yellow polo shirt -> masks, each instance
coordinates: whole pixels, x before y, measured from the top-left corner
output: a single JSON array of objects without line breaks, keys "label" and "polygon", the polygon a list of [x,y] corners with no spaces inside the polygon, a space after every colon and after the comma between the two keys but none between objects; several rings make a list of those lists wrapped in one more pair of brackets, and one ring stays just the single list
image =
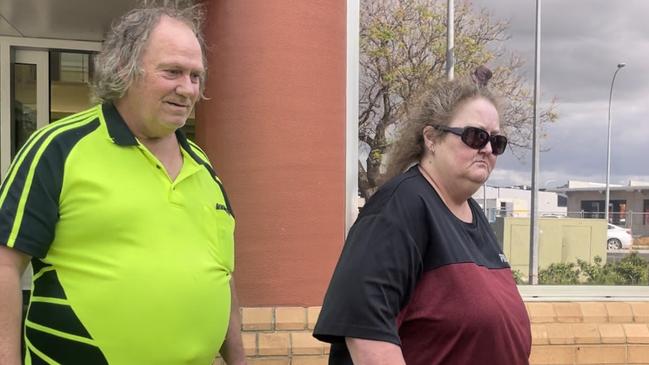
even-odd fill
[{"label": "yellow polo shirt", "polygon": [[223,341],[228,326],[230,307],[229,283],[234,266],[233,235],[235,221],[229,201],[205,154],[177,131],[184,164],[176,179],[171,181],[158,159],[138,142],[112,104],[104,104],[54,123],[36,132],[17,155],[0,189],[0,243],[33,256],[33,292],[25,326],[26,364],[121,364],[146,365],[211,364]]}]

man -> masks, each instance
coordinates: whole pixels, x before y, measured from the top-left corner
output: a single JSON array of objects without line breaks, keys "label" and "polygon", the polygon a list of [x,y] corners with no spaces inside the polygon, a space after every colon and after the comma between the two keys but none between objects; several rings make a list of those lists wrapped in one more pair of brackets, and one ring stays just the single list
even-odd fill
[{"label": "man", "polygon": [[96,93],[103,104],[50,125],[34,133],[15,158],[0,189],[0,351],[0,365],[20,365],[20,276],[30,259],[34,269],[33,290],[25,323],[25,364],[192,364],[210,365],[219,351],[228,364],[245,364],[236,296],[232,280],[234,216],[225,192],[203,152],[180,132],[204,88],[205,60],[200,28],[200,7],[187,9],[165,8],[136,9],[123,16],[110,32],[96,63]]}]

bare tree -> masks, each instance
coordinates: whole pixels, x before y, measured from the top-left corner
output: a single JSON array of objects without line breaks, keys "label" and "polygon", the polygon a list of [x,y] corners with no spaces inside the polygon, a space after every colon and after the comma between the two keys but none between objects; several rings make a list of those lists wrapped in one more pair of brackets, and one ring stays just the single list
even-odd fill
[{"label": "bare tree", "polygon": [[[362,196],[368,199],[382,180],[381,167],[392,133],[397,130],[408,109],[430,85],[445,76],[446,38],[446,0],[362,0],[361,4],[360,45],[359,136],[360,143],[370,147],[365,166],[359,161],[359,188]],[[480,65],[489,65],[495,75],[489,83],[506,101],[501,127],[509,137],[513,152],[518,156],[529,147],[533,114],[530,87],[521,75],[523,61],[517,56],[506,51],[504,44],[508,37],[506,33],[508,22],[497,21],[484,9],[475,9],[468,0],[455,5],[455,72],[459,75],[467,75]],[[551,104],[541,115],[542,122],[554,121],[557,117]]]}]

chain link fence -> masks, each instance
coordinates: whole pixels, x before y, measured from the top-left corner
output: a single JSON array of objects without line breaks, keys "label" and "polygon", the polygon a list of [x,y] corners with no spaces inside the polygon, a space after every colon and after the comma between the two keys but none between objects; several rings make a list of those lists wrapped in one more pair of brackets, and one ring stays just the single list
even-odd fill
[{"label": "chain link fence", "polygon": [[[609,223],[625,228],[631,229],[632,235],[638,240],[646,240],[645,244],[649,245],[649,212],[644,213],[640,212],[609,212]],[[538,213],[541,218],[583,218],[588,219],[592,218],[601,219],[605,219],[605,212],[597,212],[575,211],[571,212],[561,211],[543,211]],[[490,222],[494,222],[497,217],[521,217],[525,218],[530,216],[529,210],[513,210],[493,208],[487,208],[486,214]]]}]

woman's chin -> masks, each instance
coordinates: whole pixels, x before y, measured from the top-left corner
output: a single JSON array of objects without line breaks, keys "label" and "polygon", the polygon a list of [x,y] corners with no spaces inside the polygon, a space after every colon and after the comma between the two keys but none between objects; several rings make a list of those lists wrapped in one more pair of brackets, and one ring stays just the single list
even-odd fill
[{"label": "woman's chin", "polygon": [[469,180],[478,185],[483,185],[488,179],[490,175],[486,170],[482,170],[484,171],[474,173],[469,176]]}]

